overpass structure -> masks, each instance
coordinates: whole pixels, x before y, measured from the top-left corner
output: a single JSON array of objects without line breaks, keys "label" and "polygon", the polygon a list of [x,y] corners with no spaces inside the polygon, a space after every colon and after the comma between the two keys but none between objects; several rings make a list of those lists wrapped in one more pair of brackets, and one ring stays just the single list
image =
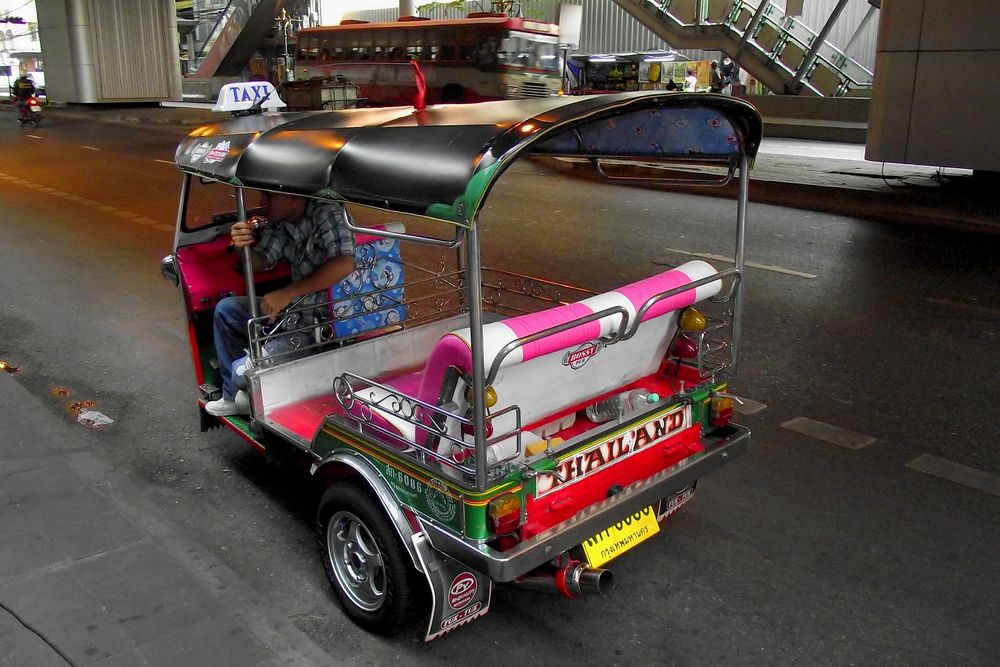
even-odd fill
[{"label": "overpass structure", "polygon": [[[779,94],[825,96],[870,96],[874,74],[828,41],[827,37],[850,0],[839,0],[822,29],[817,33],[770,0],[613,0],[620,6],[673,48],[716,50],[724,52],[772,91]],[[880,0],[868,0],[872,5],[855,34],[859,33],[875,14]]]},{"label": "overpass structure", "polygon": [[237,76],[241,74],[256,50],[260,47],[284,5],[284,0],[229,0],[209,22],[210,27],[202,41],[195,39],[196,31],[189,32],[188,43],[188,58],[192,76],[200,78],[207,78],[219,76]]}]

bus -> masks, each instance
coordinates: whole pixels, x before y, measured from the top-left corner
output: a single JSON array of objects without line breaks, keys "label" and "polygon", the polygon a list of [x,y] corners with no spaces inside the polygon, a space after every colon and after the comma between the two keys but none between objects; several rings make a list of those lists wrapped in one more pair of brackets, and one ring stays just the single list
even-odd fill
[{"label": "bus", "polygon": [[410,17],[390,23],[372,23],[347,19],[338,25],[302,29],[299,33],[296,64],[297,78],[342,76],[357,85],[369,106],[410,105],[417,90],[414,72],[408,61],[418,60],[425,78],[427,103],[474,102],[502,99],[558,96],[562,79],[557,25],[499,14],[474,13],[464,19],[432,20]]}]

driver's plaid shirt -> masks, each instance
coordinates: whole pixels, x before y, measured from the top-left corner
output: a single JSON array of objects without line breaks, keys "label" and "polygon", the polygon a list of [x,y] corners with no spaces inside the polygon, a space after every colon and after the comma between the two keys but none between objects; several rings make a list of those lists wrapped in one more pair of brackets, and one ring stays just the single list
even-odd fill
[{"label": "driver's plaid shirt", "polygon": [[[267,270],[272,269],[279,260],[284,259],[290,264],[292,281],[298,281],[309,275],[331,258],[354,254],[355,247],[353,234],[347,226],[348,214],[342,204],[335,202],[309,200],[303,218],[297,222],[285,222],[266,226],[258,243],[253,247],[264,259]],[[300,305],[308,305],[329,300],[329,290],[322,290],[307,296]]]}]

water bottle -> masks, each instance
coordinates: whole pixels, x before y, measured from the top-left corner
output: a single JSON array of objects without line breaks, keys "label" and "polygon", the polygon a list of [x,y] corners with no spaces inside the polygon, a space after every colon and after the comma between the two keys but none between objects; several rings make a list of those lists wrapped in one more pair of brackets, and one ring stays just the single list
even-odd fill
[{"label": "water bottle", "polygon": [[638,388],[609,397],[586,408],[586,415],[591,422],[600,423],[622,418],[640,409],[645,406],[659,401],[659,395],[642,388]]}]

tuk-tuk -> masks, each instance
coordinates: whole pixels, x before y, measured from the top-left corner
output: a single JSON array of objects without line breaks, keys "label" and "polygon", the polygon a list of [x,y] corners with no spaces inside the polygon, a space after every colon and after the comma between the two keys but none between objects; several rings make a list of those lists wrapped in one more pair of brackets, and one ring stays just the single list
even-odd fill
[{"label": "tuk-tuk", "polygon": [[[739,361],[748,175],[761,138],[762,119],[749,102],[710,94],[641,92],[470,104],[243,115],[198,128],[179,144],[175,160],[183,175],[174,249],[161,268],[183,294],[204,430],[222,424],[264,453],[290,448],[308,461],[310,473],[324,486],[316,517],[326,572],[347,615],[367,630],[388,635],[420,615],[428,618],[426,641],[487,614],[495,584],[546,590],[568,597],[610,593],[615,582],[606,564],[656,534],[664,520],[691,498],[698,480],[748,450],[749,430],[731,421],[735,397],[728,390]],[[698,259],[601,293],[482,262],[480,216],[497,180],[519,157],[591,169],[600,181],[730,187],[735,193],[735,220],[719,224],[736,239],[733,260],[720,268]],[[256,214],[247,195],[253,190],[343,202],[359,219],[378,216],[380,225],[350,224],[356,241],[355,272],[331,290],[321,318],[291,306],[276,324],[256,313],[247,321],[249,415],[215,418],[203,406],[220,394],[212,333],[213,309],[223,295],[258,295],[289,279],[280,267],[258,274],[229,247],[229,226]]]}]

